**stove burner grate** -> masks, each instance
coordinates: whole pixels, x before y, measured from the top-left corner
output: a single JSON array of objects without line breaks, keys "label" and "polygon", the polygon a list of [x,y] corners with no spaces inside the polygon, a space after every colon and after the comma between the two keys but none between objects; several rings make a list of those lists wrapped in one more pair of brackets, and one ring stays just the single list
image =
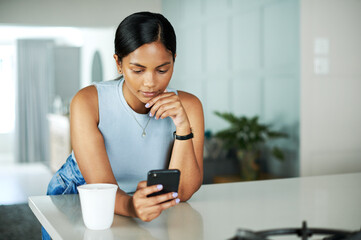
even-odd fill
[{"label": "stove burner grate", "polygon": [[257,232],[245,229],[238,229],[235,237],[228,240],[272,240],[267,237],[274,236],[288,235],[295,234],[303,240],[307,240],[314,235],[328,235],[321,239],[326,240],[361,240],[361,231],[355,231],[353,232],[349,231],[329,229],[313,228],[308,228],[305,220],[302,224],[302,228],[294,228],[276,229],[261,231],[257,231]]}]

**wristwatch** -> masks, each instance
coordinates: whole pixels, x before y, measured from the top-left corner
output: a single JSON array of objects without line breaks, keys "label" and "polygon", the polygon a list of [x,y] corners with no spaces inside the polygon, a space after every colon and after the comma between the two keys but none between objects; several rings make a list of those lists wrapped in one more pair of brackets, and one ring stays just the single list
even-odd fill
[{"label": "wristwatch", "polygon": [[184,136],[178,135],[176,135],[176,131],[174,131],[173,135],[176,140],[185,140],[192,139],[194,136],[192,132],[189,134]]}]

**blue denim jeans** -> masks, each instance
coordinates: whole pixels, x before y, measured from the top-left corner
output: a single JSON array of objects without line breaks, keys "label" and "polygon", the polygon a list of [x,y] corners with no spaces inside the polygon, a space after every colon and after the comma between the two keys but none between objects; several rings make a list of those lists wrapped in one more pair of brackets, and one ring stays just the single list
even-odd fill
[{"label": "blue denim jeans", "polygon": [[[79,169],[77,164],[71,155],[70,155],[63,166],[58,170],[52,178],[48,186],[47,195],[52,195],[73,194],[78,194],[77,186],[82,185],[86,183]],[[42,226],[42,240],[50,240],[51,237]]]}]

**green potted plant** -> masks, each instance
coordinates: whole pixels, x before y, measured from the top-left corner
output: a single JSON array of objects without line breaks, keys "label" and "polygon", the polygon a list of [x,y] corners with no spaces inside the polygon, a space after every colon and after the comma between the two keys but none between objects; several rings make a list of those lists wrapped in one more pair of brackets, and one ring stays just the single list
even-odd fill
[{"label": "green potted plant", "polygon": [[[240,161],[241,179],[248,181],[257,179],[259,176],[260,170],[256,160],[258,158],[260,146],[270,139],[281,138],[287,137],[287,134],[280,132],[270,130],[271,126],[269,125],[259,123],[259,117],[255,116],[250,118],[243,116],[237,117],[231,113],[221,113],[216,111],[214,114],[230,123],[230,127],[216,133],[215,136],[223,141],[226,148],[236,150],[238,160]],[[272,152],[273,156],[280,160],[284,160],[284,153],[277,147],[273,147]]]}]

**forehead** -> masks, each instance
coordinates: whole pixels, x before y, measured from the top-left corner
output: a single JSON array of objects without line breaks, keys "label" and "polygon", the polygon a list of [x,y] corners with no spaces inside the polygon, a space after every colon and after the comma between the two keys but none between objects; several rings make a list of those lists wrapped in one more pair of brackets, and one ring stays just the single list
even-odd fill
[{"label": "forehead", "polygon": [[130,63],[136,63],[141,64],[145,66],[150,65],[159,65],[170,61],[172,62],[173,57],[171,51],[165,48],[165,46],[160,42],[154,42],[146,44],[145,44],[141,46],[132,52],[127,56],[123,58],[123,61]]}]

